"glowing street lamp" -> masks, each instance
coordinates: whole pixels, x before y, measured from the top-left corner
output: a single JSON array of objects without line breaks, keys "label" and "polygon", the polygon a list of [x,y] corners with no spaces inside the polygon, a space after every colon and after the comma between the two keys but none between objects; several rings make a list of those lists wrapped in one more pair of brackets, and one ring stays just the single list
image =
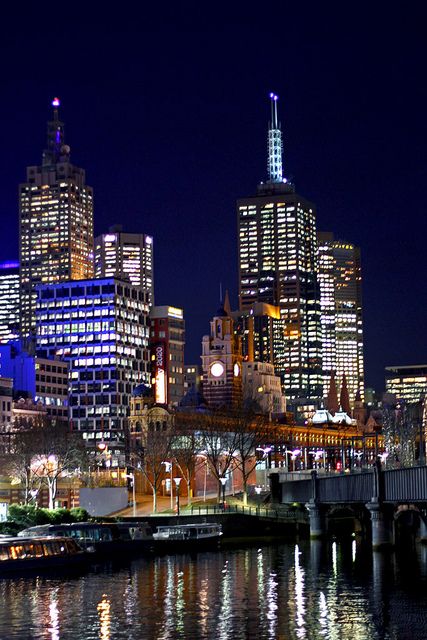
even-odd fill
[{"label": "glowing street lamp", "polygon": [[222,494],[223,498],[222,505],[223,510],[225,510],[225,488],[227,480],[227,478],[225,477],[221,477],[220,480],[222,487]]},{"label": "glowing street lamp", "polygon": [[176,487],[176,511],[178,517],[180,514],[179,495],[180,481],[181,483],[182,478],[180,477],[176,477],[172,479],[174,480]]},{"label": "glowing street lamp", "polygon": [[172,483],[173,477],[173,466],[172,462],[167,461],[163,461],[161,464],[165,465],[165,471],[166,473],[170,473],[170,507],[172,511],[173,509],[173,481]]}]

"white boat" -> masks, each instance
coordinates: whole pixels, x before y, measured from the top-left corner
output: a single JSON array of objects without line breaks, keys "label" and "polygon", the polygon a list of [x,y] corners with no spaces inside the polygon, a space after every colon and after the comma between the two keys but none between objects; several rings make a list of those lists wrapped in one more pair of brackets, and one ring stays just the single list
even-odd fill
[{"label": "white boat", "polygon": [[156,549],[163,548],[172,550],[176,548],[186,548],[190,549],[218,544],[222,535],[222,528],[220,524],[214,523],[193,523],[191,524],[163,525],[157,527],[157,531],[153,533],[153,538],[155,542],[154,547]]}]

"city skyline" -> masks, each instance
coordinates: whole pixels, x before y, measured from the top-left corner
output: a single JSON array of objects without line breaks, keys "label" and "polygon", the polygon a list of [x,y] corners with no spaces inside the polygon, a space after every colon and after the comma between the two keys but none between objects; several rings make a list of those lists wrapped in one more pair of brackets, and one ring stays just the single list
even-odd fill
[{"label": "city skyline", "polygon": [[[180,43],[175,60],[167,58],[182,28],[166,27],[162,57],[149,56],[140,73],[145,82],[128,82],[142,56],[135,47],[130,23],[116,35],[124,48],[115,63],[132,53],[129,69],[108,68],[113,59],[105,40],[113,25],[94,34],[95,41],[103,45],[107,60],[97,66],[92,58],[81,68],[79,80],[53,72],[64,61],[54,61],[49,79],[25,80],[18,73],[24,54],[13,56],[4,89],[16,98],[13,105],[2,105],[2,121],[15,124],[3,136],[3,148],[9,159],[1,178],[3,222],[12,233],[0,248],[1,260],[17,258],[17,185],[24,180],[25,166],[38,162],[51,98],[58,93],[64,105],[62,115],[76,165],[86,168],[88,183],[94,188],[95,234],[106,233],[109,226],[120,221],[125,231],[153,234],[155,245],[156,303],[183,307],[188,329],[187,362],[199,360],[201,339],[218,304],[220,281],[230,292],[233,309],[237,307],[235,200],[254,191],[258,182],[266,178],[266,140],[269,115],[268,94],[273,89],[281,98],[279,117],[284,131],[285,173],[293,177],[297,189],[316,204],[319,229],[327,229],[361,247],[367,385],[384,386],[384,366],[422,363],[425,359],[422,324],[423,242],[424,119],[425,90],[417,80],[423,46],[414,16],[400,23],[398,13],[389,12],[386,17],[390,35],[377,50],[375,30],[383,16],[373,12],[370,25],[363,25],[363,42],[352,52],[341,35],[321,42],[314,28],[315,12],[306,18],[310,44],[301,45],[298,58],[291,51],[296,35],[288,34],[288,44],[272,39],[267,67],[265,53],[246,48],[245,55],[238,52],[248,33],[256,33],[255,24],[221,26],[223,47],[219,54],[214,46],[214,29],[203,31],[205,46],[194,59],[190,55],[202,39],[201,34]],[[73,53],[81,61],[89,47],[88,33],[81,27],[81,47]],[[146,55],[155,38],[147,25],[142,50]],[[345,30],[352,43],[361,24],[358,18]],[[89,72],[96,70],[96,87],[88,86]],[[15,54],[26,25],[16,43],[7,45]],[[408,232],[407,211],[411,213],[413,233]],[[63,37],[66,41],[72,32],[66,24]],[[177,74],[187,63],[188,76]],[[399,31],[400,39],[392,44],[392,35]],[[337,44],[342,48],[340,60],[336,56]],[[339,25],[336,15],[329,29]]]}]

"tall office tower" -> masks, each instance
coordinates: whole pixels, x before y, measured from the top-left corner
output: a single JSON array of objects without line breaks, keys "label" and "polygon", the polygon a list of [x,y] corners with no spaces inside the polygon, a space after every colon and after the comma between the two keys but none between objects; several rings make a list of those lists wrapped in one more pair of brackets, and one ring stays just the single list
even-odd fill
[{"label": "tall office tower", "polygon": [[287,398],[292,401],[302,398],[320,399],[322,395],[322,371],[321,348],[320,305],[317,277],[317,246],[315,205],[296,193],[294,186],[283,177],[282,164],[282,137],[277,115],[277,95],[271,94],[271,120],[268,133],[268,181],[259,184],[256,195],[238,200],[237,205],[239,240],[239,305],[241,311],[248,309],[256,302],[263,302],[280,307],[280,315],[285,325],[284,354],[285,365],[282,377],[282,381]]},{"label": "tall office tower", "polygon": [[250,362],[263,362],[272,364],[277,375],[284,376],[286,367],[285,358],[285,326],[280,314],[280,308],[266,303],[256,302],[248,309],[241,311],[234,311],[230,314],[235,323],[235,332],[241,337],[243,360]]},{"label": "tall office tower", "polygon": [[177,406],[184,394],[184,356],[185,334],[185,323],[182,309],[169,306],[153,306],[150,311],[150,344],[152,368],[152,383],[154,390],[155,403],[172,406]]},{"label": "tall office tower", "polygon": [[340,387],[345,373],[351,405],[359,391],[363,401],[364,385],[364,375],[361,278],[360,249],[351,243],[335,239],[333,234],[328,232],[318,232],[319,271],[318,276],[320,289],[324,386],[325,392],[329,389],[331,375],[333,371]]},{"label": "tall office tower", "polygon": [[202,342],[202,389],[204,398],[209,406],[218,406],[229,407],[238,406],[242,400],[242,364],[241,341],[234,331],[234,323],[227,310],[222,305],[211,322],[210,335],[204,335]]},{"label": "tall office tower", "polygon": [[144,290],[149,292],[149,304],[154,305],[153,272],[153,237],[145,234],[124,233],[119,225],[110,228],[109,232],[95,238],[95,277],[115,277],[123,279],[129,279],[133,286],[142,286]]},{"label": "tall office tower", "polygon": [[53,109],[53,119],[48,123],[47,134],[47,147],[43,154],[41,166],[27,166],[27,180],[19,187],[20,234],[21,332],[23,337],[34,336],[35,324],[36,286],[40,284],[51,284],[63,281],[84,279],[93,277],[93,197],[92,190],[85,182],[85,171],[71,164],[70,159],[70,147],[64,143],[64,125],[58,118],[59,99],[55,98],[52,103]]},{"label": "tall office tower", "polygon": [[19,262],[5,262],[0,264],[0,343],[6,343],[17,339],[19,335],[19,302],[20,298],[19,269]]},{"label": "tall office tower", "polygon": [[398,402],[403,402],[407,404],[417,403],[427,397],[427,364],[419,365],[391,366],[385,367],[386,387],[386,393],[395,395]]},{"label": "tall office tower", "polygon": [[108,445],[114,461],[124,462],[125,438],[130,397],[134,387],[142,383],[149,386],[151,377],[149,352],[148,295],[141,287],[136,287],[114,278],[103,278],[75,282],[71,281],[37,287],[37,347],[39,356],[52,358],[57,356],[69,363],[70,403],[70,415],[73,429],[81,432],[89,448],[94,450],[100,441]]}]

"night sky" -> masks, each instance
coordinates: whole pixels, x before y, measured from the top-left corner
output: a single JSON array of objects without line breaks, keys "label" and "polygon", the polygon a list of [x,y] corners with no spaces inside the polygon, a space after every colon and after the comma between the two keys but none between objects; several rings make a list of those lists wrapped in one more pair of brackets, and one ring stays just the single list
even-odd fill
[{"label": "night sky", "polygon": [[202,335],[208,332],[210,319],[218,307],[220,282],[229,289],[233,308],[237,306],[237,244],[235,200],[255,192],[258,181],[266,179],[266,139],[270,91],[277,92],[284,139],[284,174],[295,181],[297,191],[317,204],[319,230],[333,230],[336,236],[362,246],[366,383],[382,390],[384,365],[427,363],[425,331],[427,134],[427,11],[420,3],[297,3],[282,3],[280,12],[264,3],[252,14],[228,7],[204,15],[203,4],[185,14],[168,8],[134,10],[136,3],[121,3],[110,15],[101,3],[98,12],[74,3],[45,5],[2,15],[0,130],[1,141],[0,210],[2,226],[0,260],[18,257],[18,183],[25,180],[25,166],[40,163],[52,96],[60,96],[72,162],[86,169],[87,181],[94,189],[96,234],[119,222],[129,231],[150,233],[154,236],[156,303],[184,307],[187,325],[186,362],[199,361]]}]

